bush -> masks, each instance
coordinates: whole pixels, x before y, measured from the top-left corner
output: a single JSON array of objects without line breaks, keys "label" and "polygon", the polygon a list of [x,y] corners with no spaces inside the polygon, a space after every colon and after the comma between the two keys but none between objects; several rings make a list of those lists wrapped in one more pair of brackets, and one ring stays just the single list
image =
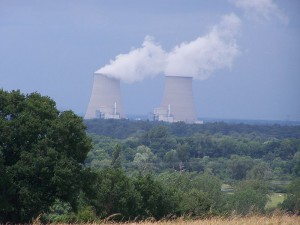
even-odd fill
[{"label": "bush", "polygon": [[288,187],[287,190],[287,196],[283,203],[282,203],[280,207],[284,210],[285,210],[294,214],[296,214],[300,215],[300,179],[295,179],[297,180],[292,181]]},{"label": "bush", "polygon": [[144,218],[153,217],[156,219],[160,219],[170,214],[174,215],[178,213],[179,202],[175,191],[172,191],[163,186],[160,182],[154,180],[152,176],[148,174],[144,176],[139,175],[134,182],[135,184],[136,191],[140,194],[141,198],[141,203],[140,207],[139,216]]},{"label": "bush", "polygon": [[268,200],[268,191],[266,184],[261,181],[249,180],[247,180],[239,183],[233,195],[227,195],[225,210],[226,208],[230,212],[234,211],[238,214],[247,215],[245,214],[254,213],[264,213],[265,211],[265,206]]}]

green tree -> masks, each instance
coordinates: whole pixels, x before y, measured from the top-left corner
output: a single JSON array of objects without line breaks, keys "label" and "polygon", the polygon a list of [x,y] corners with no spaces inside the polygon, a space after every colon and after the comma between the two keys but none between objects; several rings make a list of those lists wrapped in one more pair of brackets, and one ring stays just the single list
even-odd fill
[{"label": "green tree", "polygon": [[134,159],[133,163],[136,165],[140,172],[144,173],[147,172],[151,171],[153,168],[154,167],[153,164],[156,160],[156,158],[149,147],[142,145],[137,147],[137,152],[134,158]]},{"label": "green tree", "polygon": [[287,192],[287,196],[283,203],[281,204],[281,208],[289,212],[291,212],[295,214],[300,214],[300,178],[293,180],[288,187]]},{"label": "green tree", "polygon": [[164,157],[164,160],[165,162],[170,164],[170,166],[174,168],[176,164],[176,167],[179,161],[176,150],[172,149],[166,153]]},{"label": "green tree", "polygon": [[155,154],[160,158],[163,158],[165,153],[170,150],[176,146],[176,139],[175,139],[170,136],[168,127],[159,125],[161,126],[158,126],[154,127],[140,137],[140,143],[150,148],[153,152]]},{"label": "green tree", "polygon": [[190,213],[194,215],[201,216],[205,216],[209,212],[214,213],[218,213],[221,209],[223,202],[223,195],[221,191],[221,181],[216,177],[208,173],[200,174],[184,172],[182,173],[174,172],[170,173],[166,171],[158,176],[159,181],[164,185],[170,188],[177,189],[180,197],[180,205],[181,213],[186,214]]},{"label": "green tree", "polygon": [[203,191],[205,193],[206,193],[211,202],[211,210],[215,212],[220,210],[220,208],[222,204],[222,197],[221,186],[222,184],[220,179],[216,177],[209,173],[206,173],[196,176],[191,180],[191,184],[192,188]]},{"label": "green tree", "polygon": [[95,196],[90,196],[89,199],[90,203],[96,210],[97,215],[103,218],[109,216],[113,214],[121,214],[121,218],[127,219],[134,218],[138,215],[138,213],[141,196],[139,194],[136,190],[132,180],[125,175],[124,171],[119,169],[107,168],[109,169],[104,169],[98,172],[94,183]]},{"label": "green tree", "polygon": [[141,196],[141,207],[138,214],[144,218],[154,217],[156,219],[160,219],[166,216],[171,214],[175,215],[178,211],[178,204],[179,204],[175,189],[169,189],[164,186],[159,182],[153,179],[152,175],[148,174],[144,176],[140,175],[136,178],[135,182],[135,186],[136,190]]},{"label": "green tree", "polygon": [[44,97],[37,93],[24,95],[17,91],[7,92],[0,89],[0,155],[1,179],[7,184],[0,184],[0,199],[4,201],[0,206],[0,221],[24,222],[29,221],[42,212],[47,210],[53,204],[56,199],[67,202],[75,209],[77,196],[81,188],[81,182],[82,164],[91,146],[90,140],[86,135],[82,119],[70,111],[60,112],[56,109],[55,102],[48,97]]},{"label": "green tree", "polygon": [[230,173],[232,178],[237,180],[241,180],[245,178],[246,178],[247,173],[252,167],[254,163],[252,158],[248,156],[242,156],[232,155],[229,161],[228,162],[228,169]]},{"label": "green tree", "polygon": [[191,216],[199,216],[204,217],[209,214],[210,211],[212,206],[213,201],[210,199],[207,192],[203,192],[202,190],[192,189],[187,193],[183,193],[182,203],[181,201],[182,212]]},{"label": "green tree", "polygon": [[293,166],[292,169],[293,174],[297,177],[300,177],[300,150],[297,152],[296,152],[293,158],[292,163]]},{"label": "green tree", "polygon": [[118,169],[116,168],[121,168],[121,156],[120,158],[121,150],[121,146],[120,144],[116,144],[116,145],[113,151],[112,156],[112,160],[111,164],[112,168]]},{"label": "green tree", "polygon": [[245,181],[241,181],[237,186],[235,192],[231,195],[227,195],[227,208],[230,212],[234,210],[237,214],[241,214],[244,215],[248,214],[252,212],[256,212],[263,213],[265,209],[265,206],[268,200],[268,188],[267,184],[262,181],[254,180],[247,180]]},{"label": "green tree", "polygon": [[186,162],[189,158],[189,148],[188,144],[178,144],[176,147],[176,151],[178,159],[182,162]]},{"label": "green tree", "polygon": [[270,167],[268,163],[264,162],[261,160],[254,160],[255,164],[247,173],[247,177],[248,179],[265,180],[270,180],[272,177],[272,173]]}]

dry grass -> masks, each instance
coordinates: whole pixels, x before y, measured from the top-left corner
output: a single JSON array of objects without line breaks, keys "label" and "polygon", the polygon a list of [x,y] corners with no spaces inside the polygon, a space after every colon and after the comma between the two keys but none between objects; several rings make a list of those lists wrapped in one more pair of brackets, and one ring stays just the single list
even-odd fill
[{"label": "dry grass", "polygon": [[240,217],[224,218],[214,218],[198,220],[186,220],[180,219],[173,221],[166,221],[152,222],[130,223],[125,223],[128,225],[293,225],[300,224],[300,217],[283,215],[281,216],[264,217],[262,216]]},{"label": "dry grass", "polygon": [[[280,215],[266,216],[249,216],[243,217],[235,216],[228,218],[220,218],[216,217],[207,219],[191,220],[185,220],[181,218],[173,221],[161,221],[155,222],[151,221],[137,222],[128,222],[124,223],[108,222],[108,221],[100,223],[87,223],[84,225],[113,225],[111,224],[118,225],[296,225],[300,224],[300,216],[292,216],[284,214]],[[33,223],[37,225],[39,223]]]}]

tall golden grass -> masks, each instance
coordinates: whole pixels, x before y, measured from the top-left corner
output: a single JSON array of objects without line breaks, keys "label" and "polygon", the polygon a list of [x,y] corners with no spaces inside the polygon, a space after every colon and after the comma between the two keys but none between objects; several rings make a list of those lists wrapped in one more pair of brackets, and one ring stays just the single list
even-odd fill
[{"label": "tall golden grass", "polygon": [[[85,223],[85,225],[113,225],[111,224],[120,225],[296,225],[300,224],[300,216],[293,215],[293,216],[285,214],[279,214],[281,215],[263,216],[258,216],[254,215],[241,217],[242,216],[234,216],[227,218],[215,217],[207,219],[190,220],[186,220],[182,218],[179,218],[175,220],[170,221],[166,220],[158,221],[154,221],[132,222],[125,222],[121,223],[108,221]],[[33,224],[40,225],[39,220],[35,220]],[[57,224],[60,225],[67,225],[65,224]]]}]

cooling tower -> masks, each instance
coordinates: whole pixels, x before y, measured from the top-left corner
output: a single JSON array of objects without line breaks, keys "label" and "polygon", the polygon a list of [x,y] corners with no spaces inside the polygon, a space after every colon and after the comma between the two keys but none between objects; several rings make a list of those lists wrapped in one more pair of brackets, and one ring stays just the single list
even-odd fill
[{"label": "cooling tower", "polygon": [[122,105],[120,89],[120,80],[116,79],[100,74],[94,73],[94,80],[93,85],[92,92],[86,113],[84,118],[87,119],[99,118],[110,119],[116,119],[123,118],[124,114]]},{"label": "cooling tower", "polygon": [[165,85],[163,97],[160,107],[154,110],[154,114],[157,120],[161,120],[169,122],[173,122],[182,121],[189,123],[195,123],[197,119],[196,111],[193,98],[192,83],[192,77],[167,76],[165,76]]}]

